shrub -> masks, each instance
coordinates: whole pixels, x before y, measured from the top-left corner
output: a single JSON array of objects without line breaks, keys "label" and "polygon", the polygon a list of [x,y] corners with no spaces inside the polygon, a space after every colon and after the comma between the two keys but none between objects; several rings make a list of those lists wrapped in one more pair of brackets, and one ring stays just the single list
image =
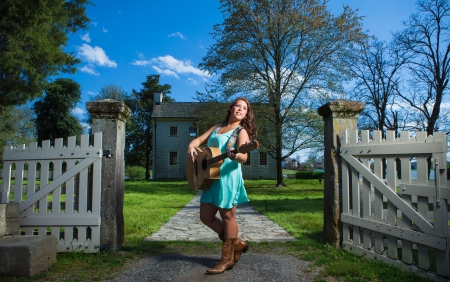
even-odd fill
[{"label": "shrub", "polygon": [[144,179],[145,177],[145,172],[146,172],[145,168],[136,166],[129,166],[131,167],[126,167],[125,172],[126,176],[127,176],[131,179]]},{"label": "shrub", "polygon": [[303,171],[302,171],[298,171],[295,173],[296,179],[323,179],[324,177],[324,172]]},{"label": "shrub", "polygon": [[450,164],[447,164],[447,179],[450,179]]}]

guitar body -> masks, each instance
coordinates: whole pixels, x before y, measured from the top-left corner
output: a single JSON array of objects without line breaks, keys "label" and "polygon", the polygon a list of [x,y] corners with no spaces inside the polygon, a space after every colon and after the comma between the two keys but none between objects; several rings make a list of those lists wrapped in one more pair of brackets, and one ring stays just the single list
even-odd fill
[{"label": "guitar body", "polygon": [[205,147],[203,148],[195,148],[197,152],[197,156],[194,162],[188,159],[186,165],[186,172],[188,183],[192,190],[208,190],[211,186],[214,180],[220,178],[220,168],[223,163],[223,160],[217,162],[209,165],[207,161],[217,156],[221,155],[220,149],[215,147]]},{"label": "guitar body", "polygon": [[[201,148],[195,148],[197,156],[193,163],[189,158],[186,163],[186,175],[188,183],[192,190],[208,190],[211,186],[214,180],[220,178],[220,168],[228,154],[226,153],[221,154],[220,148],[214,147],[203,147]],[[253,150],[259,149],[259,143],[255,140],[240,146],[238,149],[231,150],[234,154],[241,153],[247,153]]]}]

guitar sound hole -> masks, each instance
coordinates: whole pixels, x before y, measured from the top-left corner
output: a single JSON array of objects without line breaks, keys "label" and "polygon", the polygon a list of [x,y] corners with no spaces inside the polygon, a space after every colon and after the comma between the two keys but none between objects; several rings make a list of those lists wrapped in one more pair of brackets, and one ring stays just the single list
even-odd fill
[{"label": "guitar sound hole", "polygon": [[202,161],[202,169],[205,170],[207,169],[207,161],[208,160],[204,159]]}]

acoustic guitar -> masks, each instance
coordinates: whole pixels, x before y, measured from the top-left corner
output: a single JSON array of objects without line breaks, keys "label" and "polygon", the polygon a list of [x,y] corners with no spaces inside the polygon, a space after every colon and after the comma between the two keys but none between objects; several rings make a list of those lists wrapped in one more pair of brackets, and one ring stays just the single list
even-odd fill
[{"label": "acoustic guitar", "polygon": [[[215,147],[204,147],[200,148],[195,148],[197,156],[193,163],[191,159],[187,159],[186,168],[186,172],[188,183],[192,190],[208,190],[211,186],[213,181],[220,178],[220,168],[224,161],[223,160],[227,158],[227,153],[222,154],[219,148]],[[242,153],[246,153],[259,148],[259,143],[255,140],[252,141],[244,144],[237,149],[232,150],[233,154]]]}]

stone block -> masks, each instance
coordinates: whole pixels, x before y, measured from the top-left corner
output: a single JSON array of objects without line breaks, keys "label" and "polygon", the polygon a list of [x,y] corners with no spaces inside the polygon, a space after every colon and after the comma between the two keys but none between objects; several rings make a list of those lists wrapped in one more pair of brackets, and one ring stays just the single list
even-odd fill
[{"label": "stone block", "polygon": [[17,236],[7,237],[0,239],[0,275],[5,276],[12,276],[16,277],[23,276],[32,276],[48,270],[56,261],[56,240],[53,235],[37,236],[33,236]]},{"label": "stone block", "polygon": [[7,235],[18,235],[20,230],[19,213],[19,204],[14,202],[8,203],[0,204],[0,239]]},{"label": "stone block", "polygon": [[7,218],[8,217],[18,217],[19,215],[19,203],[13,202],[9,202],[11,203],[6,203],[0,204],[0,218],[3,217]]}]

